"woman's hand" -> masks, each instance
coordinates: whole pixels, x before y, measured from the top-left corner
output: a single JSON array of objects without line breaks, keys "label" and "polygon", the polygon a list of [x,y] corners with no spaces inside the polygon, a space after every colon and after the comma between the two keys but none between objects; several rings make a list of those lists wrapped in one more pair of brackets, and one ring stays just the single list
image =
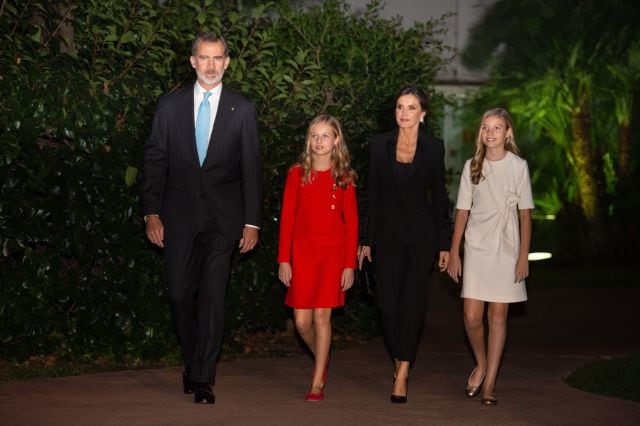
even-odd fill
[{"label": "woman's hand", "polygon": [[278,277],[279,279],[285,286],[290,287],[291,283],[292,273],[292,271],[290,263],[284,262],[279,264]]},{"label": "woman's hand", "polygon": [[515,283],[525,280],[529,274],[529,265],[527,257],[519,256],[516,264],[515,271]]},{"label": "woman's hand", "polygon": [[451,252],[450,251],[448,265],[446,269],[449,276],[457,283],[459,282],[459,279],[462,275],[462,267],[459,254],[455,251]]},{"label": "woman's hand", "polygon": [[350,268],[345,268],[343,271],[341,281],[341,285],[342,291],[346,291],[351,288],[354,282],[354,269]]},{"label": "woman's hand", "polygon": [[438,262],[440,272],[443,272],[447,269],[449,261],[449,257],[450,255],[448,251],[440,251],[439,256],[439,264]]},{"label": "woman's hand", "polygon": [[372,261],[371,252],[371,247],[369,246],[358,246],[357,256],[358,260],[358,267],[361,271],[364,258],[366,257],[370,263]]}]

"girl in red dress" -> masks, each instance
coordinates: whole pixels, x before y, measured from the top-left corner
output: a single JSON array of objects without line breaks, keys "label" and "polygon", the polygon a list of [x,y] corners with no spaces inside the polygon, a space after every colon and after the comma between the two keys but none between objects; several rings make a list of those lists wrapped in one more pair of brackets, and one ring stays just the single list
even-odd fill
[{"label": "girl in red dress", "polygon": [[350,166],[350,159],[339,121],[330,115],[320,115],[312,120],[307,131],[305,149],[298,162],[289,169],[286,181],[281,212],[278,259],[279,267],[278,275],[283,284],[288,287],[285,304],[293,308],[296,327],[302,338],[314,355],[315,365],[311,387],[305,396],[308,401],[320,401],[324,399],[324,390],[332,334],[331,321],[332,308],[344,306],[345,292],[353,285],[356,262],[358,223],[355,186],[356,173]]}]

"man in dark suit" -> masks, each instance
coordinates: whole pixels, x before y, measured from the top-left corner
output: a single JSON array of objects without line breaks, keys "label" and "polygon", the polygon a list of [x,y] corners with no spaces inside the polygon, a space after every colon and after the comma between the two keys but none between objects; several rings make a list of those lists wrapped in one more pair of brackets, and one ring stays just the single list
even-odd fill
[{"label": "man in dark suit", "polygon": [[214,389],[217,358],[220,352],[224,325],[224,298],[229,275],[231,256],[238,239],[240,253],[246,253],[254,248],[258,240],[258,228],[261,222],[261,167],[257,129],[257,116],[254,104],[243,96],[222,84],[222,78],[230,60],[225,40],[212,33],[199,34],[193,44],[190,61],[197,74],[197,82],[165,95],[160,99],[145,150],[144,164],[143,203],[147,236],[151,242],[164,249],[172,318],[184,358],[183,393],[194,393],[194,403],[215,403]]}]

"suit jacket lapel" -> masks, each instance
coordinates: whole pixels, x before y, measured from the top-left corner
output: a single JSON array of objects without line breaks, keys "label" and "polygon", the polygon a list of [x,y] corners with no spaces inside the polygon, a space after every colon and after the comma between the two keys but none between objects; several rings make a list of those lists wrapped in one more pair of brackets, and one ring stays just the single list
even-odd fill
[{"label": "suit jacket lapel", "polygon": [[426,139],[422,132],[419,132],[418,139],[416,149],[413,162],[415,167],[412,167],[411,176],[413,176],[418,168],[420,168],[424,163],[427,155],[426,151],[427,144]]},{"label": "suit jacket lapel", "polygon": [[393,136],[392,138],[387,140],[386,143],[386,149],[388,161],[390,167],[394,165],[393,164],[395,160],[396,154],[397,140],[397,136]]},{"label": "suit jacket lapel", "polygon": [[207,151],[207,156],[203,165],[203,168],[208,161],[208,159],[214,155],[213,152],[216,148],[216,145],[221,145],[221,137],[225,123],[229,120],[229,113],[234,110],[229,95],[229,93],[225,86],[223,85],[217,111],[216,116],[211,134]]},{"label": "suit jacket lapel", "polygon": [[397,180],[394,172],[396,157],[396,151],[398,140],[398,133],[394,133],[390,140],[386,140],[387,165],[386,169],[391,176],[391,180],[395,184],[396,188],[399,188]]},{"label": "suit jacket lapel", "polygon": [[[426,144],[425,135],[419,131],[415,154],[409,171],[409,175],[405,184],[405,185],[412,180],[421,164],[424,161],[426,153]],[[397,143],[397,133],[396,136],[387,141],[387,153],[389,161],[388,164],[388,171],[390,169],[393,180],[398,188],[399,187],[394,170],[395,166]]]},{"label": "suit jacket lapel", "polygon": [[178,101],[178,109],[177,113],[180,124],[184,129],[184,139],[185,149],[189,152],[195,167],[199,167],[199,163],[196,144],[195,135],[194,99],[193,86],[190,86],[190,90],[185,90],[183,96]]}]

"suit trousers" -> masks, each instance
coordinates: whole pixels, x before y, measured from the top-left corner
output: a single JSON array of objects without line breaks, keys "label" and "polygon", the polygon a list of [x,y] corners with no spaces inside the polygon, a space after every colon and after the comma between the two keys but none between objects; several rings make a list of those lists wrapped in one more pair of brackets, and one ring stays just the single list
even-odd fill
[{"label": "suit trousers", "polygon": [[223,238],[213,223],[205,221],[191,236],[176,241],[166,240],[165,246],[166,267],[169,285],[170,304],[173,324],[182,352],[186,371],[190,373],[190,380],[195,383],[214,384],[218,357],[220,353],[224,328],[224,306],[226,289],[229,277],[231,257],[237,242]]},{"label": "suit trousers", "polygon": [[377,299],[381,314],[383,330],[390,354],[394,360],[414,362],[423,322],[428,293],[429,274],[432,268],[435,252],[431,249],[426,249],[419,244],[399,246],[376,246],[376,283]]}]

